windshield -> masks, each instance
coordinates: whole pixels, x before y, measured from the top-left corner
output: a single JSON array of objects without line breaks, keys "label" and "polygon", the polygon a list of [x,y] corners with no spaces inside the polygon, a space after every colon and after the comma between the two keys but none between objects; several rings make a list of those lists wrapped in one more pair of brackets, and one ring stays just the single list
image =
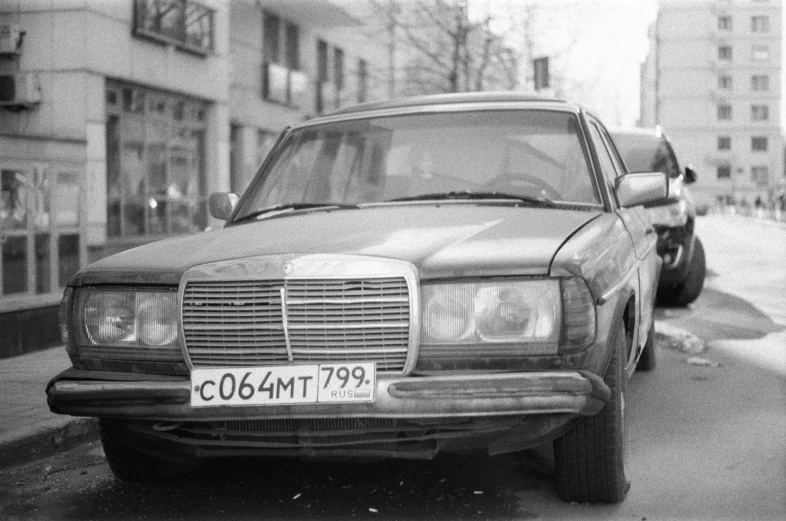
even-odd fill
[{"label": "windshield", "polygon": [[311,126],[292,131],[287,137],[266,171],[255,179],[235,219],[242,219],[266,208],[296,204],[351,205],[417,198],[424,195],[463,192],[522,196],[577,203],[598,204],[599,200],[592,179],[576,116],[568,113],[542,110],[506,110],[410,115],[362,119]]},{"label": "windshield", "polygon": [[612,133],[613,140],[627,167],[630,172],[662,172],[672,179],[680,176],[680,170],[675,155],[669,144],[664,138],[653,135],[639,135]]}]

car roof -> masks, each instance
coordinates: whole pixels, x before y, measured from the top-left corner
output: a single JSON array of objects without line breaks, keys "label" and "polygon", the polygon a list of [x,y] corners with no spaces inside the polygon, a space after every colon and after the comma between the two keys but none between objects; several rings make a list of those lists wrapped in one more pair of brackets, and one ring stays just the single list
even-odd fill
[{"label": "car roof", "polygon": [[494,92],[472,92],[414,96],[359,104],[332,112],[326,116],[336,116],[368,111],[385,110],[432,105],[439,105],[469,103],[491,103],[514,102],[518,103],[535,102],[546,102],[563,104],[567,106],[572,106],[566,101],[561,99],[511,91],[496,91]]},{"label": "car roof", "polygon": [[609,133],[613,135],[634,135],[661,138],[664,134],[662,129],[660,126],[652,127],[636,127],[614,126],[606,126]]}]

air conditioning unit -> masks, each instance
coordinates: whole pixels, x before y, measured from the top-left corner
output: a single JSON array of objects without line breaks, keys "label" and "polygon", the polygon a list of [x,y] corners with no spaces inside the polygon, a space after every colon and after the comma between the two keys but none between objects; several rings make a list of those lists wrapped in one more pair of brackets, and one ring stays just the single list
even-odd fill
[{"label": "air conditioning unit", "polygon": [[12,24],[0,24],[0,55],[4,55],[13,56],[17,54],[20,45],[22,34],[18,25]]},{"label": "air conditioning unit", "polygon": [[40,85],[37,74],[28,72],[5,75],[0,75],[0,106],[10,109],[28,109],[33,108],[41,102],[41,92]]}]

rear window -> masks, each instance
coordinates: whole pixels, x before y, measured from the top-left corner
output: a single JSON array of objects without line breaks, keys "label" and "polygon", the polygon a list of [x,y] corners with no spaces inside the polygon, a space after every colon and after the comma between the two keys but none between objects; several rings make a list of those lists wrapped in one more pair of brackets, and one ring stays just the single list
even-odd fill
[{"label": "rear window", "polygon": [[680,170],[672,148],[664,138],[655,136],[612,133],[613,140],[624,161],[629,172],[652,172],[657,171],[662,172],[671,178],[677,178],[680,174]]}]

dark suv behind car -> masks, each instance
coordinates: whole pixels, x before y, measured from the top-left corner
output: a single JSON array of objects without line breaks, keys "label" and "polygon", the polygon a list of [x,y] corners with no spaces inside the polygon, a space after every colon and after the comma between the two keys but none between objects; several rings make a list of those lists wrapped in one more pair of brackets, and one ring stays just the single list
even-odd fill
[{"label": "dark suv behind car", "polygon": [[684,306],[696,300],[702,290],[706,271],[705,254],[702,244],[695,232],[696,205],[686,185],[696,182],[697,174],[690,165],[681,170],[671,144],[661,129],[657,127],[652,129],[636,128],[611,128],[612,137],[630,172],[662,171],[669,177],[669,195],[667,199],[648,207],[651,220],[658,235],[657,250],[663,261],[657,295],[659,302],[663,304]]}]

